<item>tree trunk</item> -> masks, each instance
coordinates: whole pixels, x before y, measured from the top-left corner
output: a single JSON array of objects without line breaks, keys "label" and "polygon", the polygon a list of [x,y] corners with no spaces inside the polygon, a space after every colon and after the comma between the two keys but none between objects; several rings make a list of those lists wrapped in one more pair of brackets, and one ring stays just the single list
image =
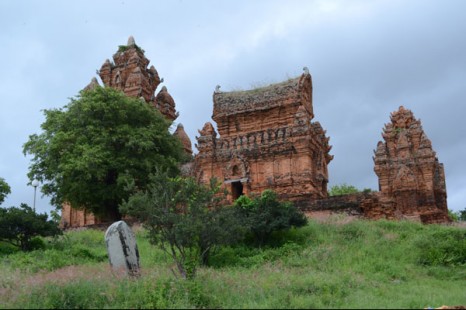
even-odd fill
[{"label": "tree trunk", "polygon": [[113,222],[118,221],[122,219],[122,215],[119,211],[118,206],[116,203],[106,203],[104,209],[102,213],[101,218],[103,222]]},{"label": "tree trunk", "polygon": [[179,262],[177,262],[177,267],[179,272],[183,279],[187,279],[187,273],[183,265]]}]

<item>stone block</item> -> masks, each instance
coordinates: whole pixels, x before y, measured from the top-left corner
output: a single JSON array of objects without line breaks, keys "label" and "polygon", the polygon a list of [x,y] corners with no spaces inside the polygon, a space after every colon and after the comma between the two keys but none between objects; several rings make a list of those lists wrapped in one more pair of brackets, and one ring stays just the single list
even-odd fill
[{"label": "stone block", "polygon": [[129,226],[123,221],[119,221],[112,224],[107,230],[105,234],[105,238],[109,260],[111,266],[114,271],[118,273],[125,273],[131,276],[138,276],[140,272],[139,257],[138,249],[135,237]]}]

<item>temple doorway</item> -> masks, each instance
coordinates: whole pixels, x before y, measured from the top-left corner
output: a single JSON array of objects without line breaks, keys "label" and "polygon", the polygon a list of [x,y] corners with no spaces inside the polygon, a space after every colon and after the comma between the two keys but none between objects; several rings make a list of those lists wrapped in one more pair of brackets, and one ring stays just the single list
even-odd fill
[{"label": "temple doorway", "polygon": [[236,181],[231,183],[231,190],[233,201],[234,201],[239,198],[239,197],[243,195],[243,186],[241,182],[240,181]]}]

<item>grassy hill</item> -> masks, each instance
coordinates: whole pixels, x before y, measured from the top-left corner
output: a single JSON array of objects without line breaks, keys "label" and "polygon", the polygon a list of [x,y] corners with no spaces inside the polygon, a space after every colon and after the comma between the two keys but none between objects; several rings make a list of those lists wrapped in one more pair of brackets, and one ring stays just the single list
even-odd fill
[{"label": "grassy hill", "polygon": [[27,253],[8,253],[11,249],[2,244],[0,258],[0,308],[415,308],[438,307],[442,305],[466,305],[466,228],[401,222],[355,220],[348,223],[345,218],[336,216],[323,223],[312,221],[305,227],[275,236],[273,243],[261,249],[244,246],[221,249],[212,255],[211,266],[201,268],[194,280],[178,280],[169,269],[174,265],[162,252],[148,243],[143,229],[136,229],[139,249],[141,255],[142,275],[137,281],[114,276],[109,269],[104,241],[104,232],[96,230],[73,231],[56,240],[47,240],[43,249]]}]

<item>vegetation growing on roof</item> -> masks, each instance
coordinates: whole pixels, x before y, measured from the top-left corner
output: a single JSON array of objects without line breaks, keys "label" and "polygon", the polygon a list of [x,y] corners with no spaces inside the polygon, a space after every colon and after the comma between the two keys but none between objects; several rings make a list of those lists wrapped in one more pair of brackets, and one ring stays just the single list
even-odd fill
[{"label": "vegetation growing on roof", "polygon": [[145,52],[145,50],[140,47],[136,44],[132,45],[119,45],[118,50],[119,53],[122,53],[128,50],[133,47],[140,52],[144,54]]}]

